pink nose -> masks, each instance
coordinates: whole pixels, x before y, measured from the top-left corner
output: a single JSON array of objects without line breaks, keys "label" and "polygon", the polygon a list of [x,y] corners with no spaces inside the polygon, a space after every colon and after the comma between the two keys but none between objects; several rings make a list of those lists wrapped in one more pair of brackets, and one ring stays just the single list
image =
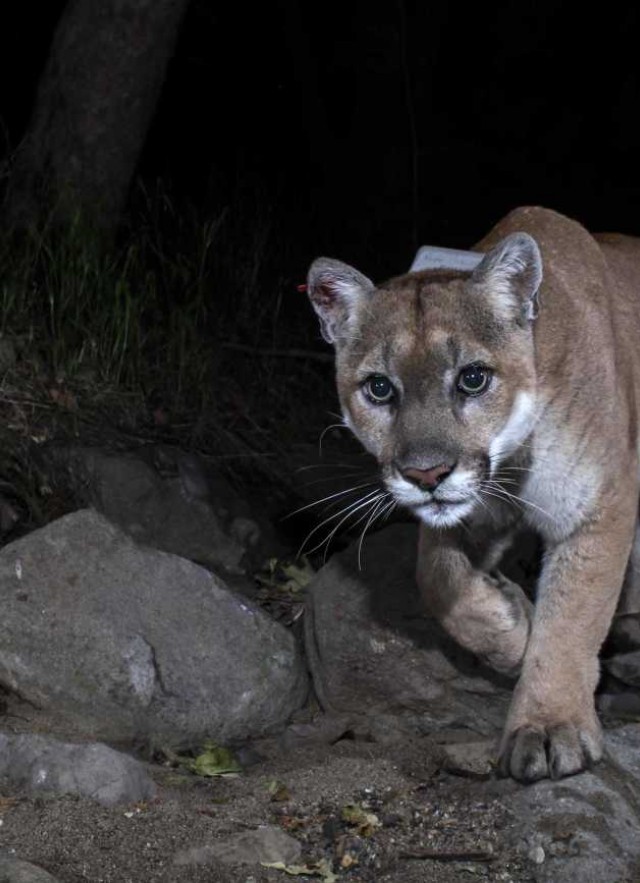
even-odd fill
[{"label": "pink nose", "polygon": [[409,481],[422,489],[433,490],[453,471],[453,467],[445,464],[441,464],[426,470],[415,468],[409,468],[402,471],[403,477]]}]

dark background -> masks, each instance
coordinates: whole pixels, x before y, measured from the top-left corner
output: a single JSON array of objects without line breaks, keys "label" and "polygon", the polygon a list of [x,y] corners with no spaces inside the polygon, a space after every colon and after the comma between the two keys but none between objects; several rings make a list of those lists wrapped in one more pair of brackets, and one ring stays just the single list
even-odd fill
[{"label": "dark background", "polygon": [[[428,243],[465,247],[481,237],[509,208],[526,203],[543,204],[573,216],[592,229],[611,229],[640,234],[640,204],[638,104],[638,42],[640,15],[636,7],[598,7],[595,13],[565,2],[521,2],[465,5],[388,0],[375,4],[329,0],[316,5],[284,0],[269,4],[227,4],[192,0],[140,164],[139,175],[149,183],[161,177],[175,201],[188,200],[211,216],[226,206],[243,205],[249,225],[255,211],[268,215],[273,228],[288,246],[284,275],[302,279],[308,261],[322,253],[342,258],[377,279],[407,267],[417,244]],[[27,123],[36,86],[62,2],[27,0],[4,8],[0,38],[1,112],[6,150],[15,147]]]}]

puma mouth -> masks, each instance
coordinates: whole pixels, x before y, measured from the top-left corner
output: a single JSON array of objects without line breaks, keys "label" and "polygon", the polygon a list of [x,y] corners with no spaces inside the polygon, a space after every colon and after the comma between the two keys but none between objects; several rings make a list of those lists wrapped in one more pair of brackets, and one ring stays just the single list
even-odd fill
[{"label": "puma mouth", "polygon": [[421,489],[401,478],[393,475],[386,478],[385,483],[388,489],[399,504],[408,508],[426,522],[430,522],[432,518],[439,520],[458,520],[464,516],[460,513],[468,514],[473,509],[475,498],[475,474],[470,470],[460,469],[454,471],[441,485],[431,491]]},{"label": "puma mouth", "polygon": [[470,514],[474,507],[473,501],[466,500],[462,501],[447,500],[434,498],[428,502],[412,507],[414,512],[422,522],[431,527],[442,528],[452,527],[459,523]]},{"label": "puma mouth", "polygon": [[441,492],[432,493],[419,490],[403,481],[392,481],[387,482],[387,486],[397,502],[414,513],[424,523],[433,527],[451,527],[458,523],[471,512],[474,507],[474,497],[461,491],[454,496],[446,496]]}]

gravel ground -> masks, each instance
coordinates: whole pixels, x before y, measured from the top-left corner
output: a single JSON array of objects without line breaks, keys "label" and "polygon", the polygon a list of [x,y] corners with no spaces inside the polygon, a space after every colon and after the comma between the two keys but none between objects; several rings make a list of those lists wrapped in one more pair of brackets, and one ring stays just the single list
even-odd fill
[{"label": "gravel ground", "polygon": [[[527,881],[535,879],[535,856],[527,855],[520,842],[518,829],[502,799],[518,786],[511,781],[484,781],[450,775],[440,768],[437,746],[425,739],[391,747],[346,739],[330,745],[282,750],[275,741],[262,743],[251,753],[253,762],[237,778],[200,778],[158,765],[150,766],[158,787],[158,797],[148,804],[107,809],[87,799],[48,796],[28,797],[3,789],[0,801],[0,851],[44,867],[62,883],[180,883],[184,881],[217,881],[225,883],[323,879],[332,880],[326,869],[332,868],[337,880],[385,883],[441,883],[477,879],[496,881]],[[176,855],[187,850],[230,842],[240,833],[252,832],[265,825],[276,826],[300,842],[302,851],[297,863],[317,870],[317,876],[293,876],[255,864],[226,864],[207,854],[206,864],[175,864]],[[235,857],[242,860],[242,848]]]}]

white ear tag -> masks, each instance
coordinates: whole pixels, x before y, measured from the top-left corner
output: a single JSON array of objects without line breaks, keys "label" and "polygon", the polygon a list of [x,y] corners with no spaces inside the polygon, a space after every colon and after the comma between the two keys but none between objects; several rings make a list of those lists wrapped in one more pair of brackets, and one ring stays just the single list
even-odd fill
[{"label": "white ear tag", "polygon": [[409,272],[414,272],[429,269],[437,269],[467,271],[471,271],[483,260],[484,254],[468,251],[432,246],[423,246],[418,249]]}]

